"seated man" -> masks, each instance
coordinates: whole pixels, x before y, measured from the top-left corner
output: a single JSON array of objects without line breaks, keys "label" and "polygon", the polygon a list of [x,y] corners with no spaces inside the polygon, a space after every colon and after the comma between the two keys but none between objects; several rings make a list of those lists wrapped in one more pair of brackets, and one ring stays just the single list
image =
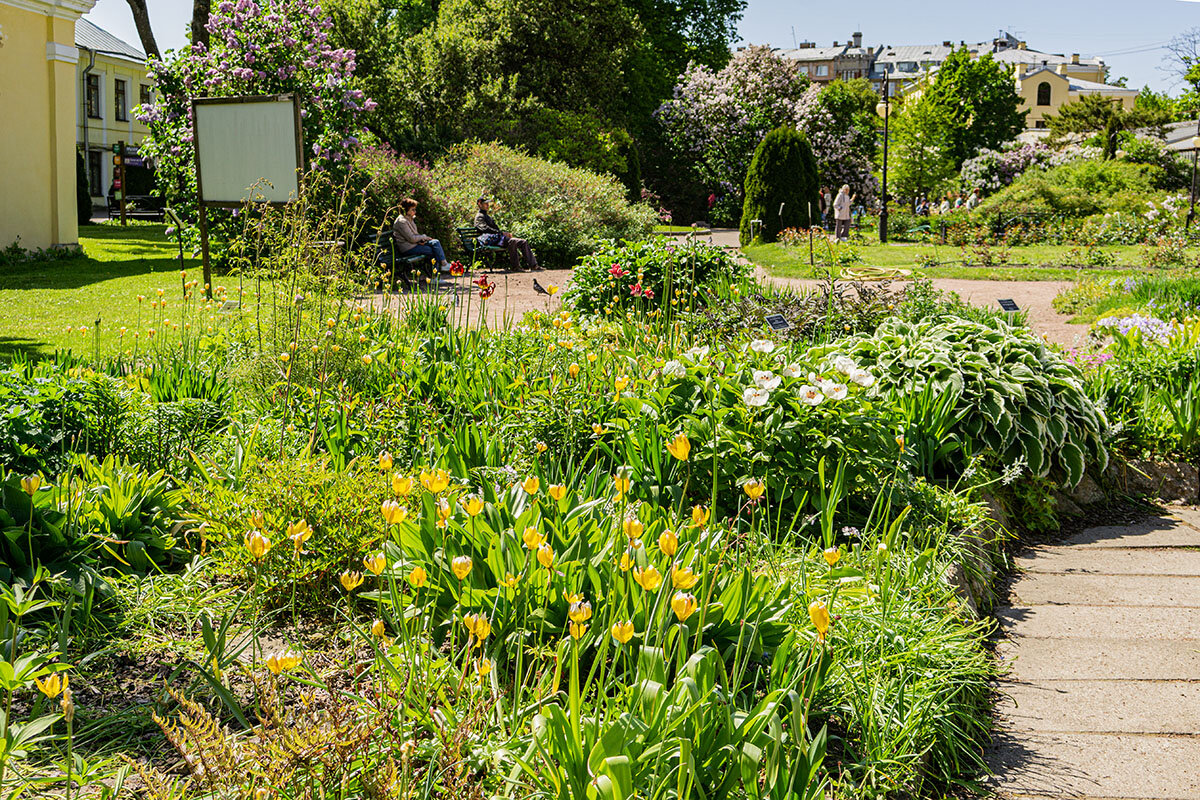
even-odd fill
[{"label": "seated man", "polygon": [[541,271],[528,240],[512,237],[510,233],[501,230],[489,214],[490,202],[488,196],[480,196],[477,202],[478,209],[473,222],[480,244],[504,247],[508,253],[514,270],[520,270],[522,255],[530,269]]}]

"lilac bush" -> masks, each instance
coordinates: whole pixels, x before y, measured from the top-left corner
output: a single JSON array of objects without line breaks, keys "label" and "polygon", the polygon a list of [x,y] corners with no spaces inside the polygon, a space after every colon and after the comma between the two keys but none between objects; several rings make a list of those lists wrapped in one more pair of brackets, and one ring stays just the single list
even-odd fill
[{"label": "lilac bush", "polygon": [[330,47],[329,40],[330,20],[316,0],[224,0],[213,6],[207,27],[211,42],[168,52],[166,59],[150,63],[150,73],[160,89],[154,101],[138,108],[134,114],[150,128],[140,152],[154,158],[158,191],[186,219],[195,220],[195,173],[191,103],[192,98],[295,93],[300,99],[303,135],[308,169],[332,173],[334,180],[348,169],[351,153],[363,135],[360,118],[376,106],[355,84],[355,51]]},{"label": "lilac bush", "polygon": [[680,77],[673,94],[654,114],[671,145],[692,159],[699,178],[712,193],[709,204],[715,218],[735,222],[740,215],[744,180],[755,149],[768,131],[785,124],[795,125],[809,136],[825,184],[850,183],[863,202],[870,202],[877,190],[868,160],[853,153],[851,132],[839,129],[819,101],[820,89],[812,86],[794,61],[775,54],[768,46],[752,46],[736,53],[727,66],[717,72],[704,65],[691,64]]},{"label": "lilac bush", "polygon": [[1000,150],[983,149],[974,157],[964,162],[961,171],[961,180],[966,191],[977,190],[983,195],[990,194],[1009,185],[1029,169],[1046,169],[1084,159],[1099,157],[1098,148],[1071,146],[1057,150],[1041,142],[1018,143],[1010,142]]}]

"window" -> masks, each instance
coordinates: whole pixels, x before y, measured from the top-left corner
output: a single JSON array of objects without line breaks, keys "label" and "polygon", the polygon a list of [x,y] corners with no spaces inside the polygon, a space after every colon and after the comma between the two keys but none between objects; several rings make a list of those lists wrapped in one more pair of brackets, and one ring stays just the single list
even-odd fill
[{"label": "window", "polygon": [[145,84],[140,84],[140,92],[139,101],[141,105],[145,106],[151,104],[153,101],[152,87]]},{"label": "window", "polygon": [[918,71],[918,64],[914,61],[903,61],[897,63],[897,70],[906,73]]},{"label": "window", "polygon": [[804,64],[800,64],[798,67],[799,73],[807,75],[809,71],[808,66]]},{"label": "window", "polygon": [[1035,123],[1035,129],[1043,129],[1047,128],[1047,124],[1045,120],[1037,120]]},{"label": "window", "polygon": [[88,118],[101,119],[100,100],[100,79],[99,75],[93,74],[89,74],[86,79],[86,110]]},{"label": "window", "polygon": [[1051,98],[1052,88],[1049,82],[1044,81],[1038,85],[1037,94],[1037,105],[1042,106],[1047,106],[1051,105]]},{"label": "window", "polygon": [[115,119],[119,121],[128,121],[127,106],[127,82],[117,78],[114,82],[114,111]]},{"label": "window", "polygon": [[101,151],[95,150],[88,150],[87,155],[88,175],[89,191],[92,196],[100,196],[104,194],[102,190],[102,177],[101,172],[102,166],[102,155]]},{"label": "window", "polygon": [[827,77],[829,73],[829,69],[828,65],[817,65],[815,74],[819,77]]}]

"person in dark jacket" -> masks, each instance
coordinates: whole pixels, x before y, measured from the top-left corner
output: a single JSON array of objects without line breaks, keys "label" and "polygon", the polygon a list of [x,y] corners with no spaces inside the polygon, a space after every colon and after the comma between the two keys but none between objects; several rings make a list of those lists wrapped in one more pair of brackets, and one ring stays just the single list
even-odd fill
[{"label": "person in dark jacket", "polygon": [[530,269],[540,271],[540,267],[528,241],[521,238],[515,238],[508,232],[501,230],[490,215],[490,199],[485,195],[477,199],[477,211],[473,222],[480,244],[503,247],[507,250],[513,270],[521,270],[522,257]]}]

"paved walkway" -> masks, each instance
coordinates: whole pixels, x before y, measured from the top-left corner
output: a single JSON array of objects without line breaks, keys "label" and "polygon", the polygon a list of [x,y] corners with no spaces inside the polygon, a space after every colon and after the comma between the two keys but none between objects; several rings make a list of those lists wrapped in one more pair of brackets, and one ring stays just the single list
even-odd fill
[{"label": "paved walkway", "polygon": [[998,795],[1007,798],[1075,797],[1096,800],[1200,800],[1200,509],[1183,509],[1133,525],[1091,528],[1059,544],[1028,549],[1016,560],[1021,573],[1012,586],[1011,605],[996,612],[1005,634],[997,651],[1010,672],[1002,683],[996,743],[990,755]]}]

